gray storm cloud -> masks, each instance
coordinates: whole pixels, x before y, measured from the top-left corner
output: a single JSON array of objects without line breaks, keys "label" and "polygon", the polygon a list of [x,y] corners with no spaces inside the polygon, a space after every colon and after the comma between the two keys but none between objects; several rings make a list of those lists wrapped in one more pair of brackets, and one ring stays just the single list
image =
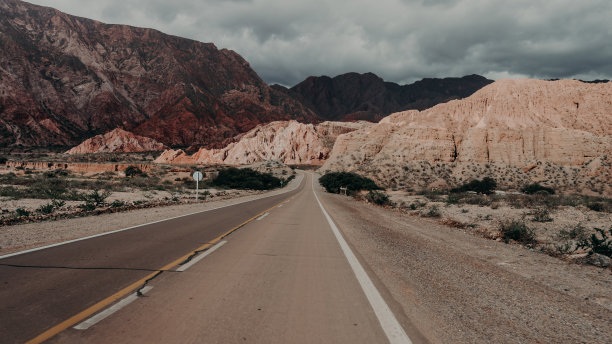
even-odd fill
[{"label": "gray storm cloud", "polygon": [[53,7],[65,12],[106,22],[154,28],[166,33],[214,43],[219,47],[235,50],[248,60],[257,73],[268,82],[291,86],[311,75],[336,75],[348,72],[373,72],[387,80],[404,83],[425,77],[458,76],[475,73],[494,78],[508,77],[612,79],[612,2],[608,0],[571,1],[567,0],[350,0],[311,0],[307,1],[275,0],[178,0],[173,2],[157,0],[33,0],[32,3]]}]

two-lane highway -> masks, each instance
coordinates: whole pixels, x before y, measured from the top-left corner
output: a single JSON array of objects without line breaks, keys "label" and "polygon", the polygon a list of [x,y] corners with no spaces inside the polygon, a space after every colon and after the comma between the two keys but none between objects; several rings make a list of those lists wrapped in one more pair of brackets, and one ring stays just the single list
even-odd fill
[{"label": "two-lane highway", "polygon": [[[404,330],[405,320],[399,307],[391,309],[338,230],[316,195],[313,176],[306,173],[299,188],[286,194],[168,221],[89,240],[1,260],[0,279],[7,286],[0,294],[2,305],[2,332],[10,334],[11,342],[19,342],[36,337],[62,343],[233,343],[241,342],[276,343],[411,343]],[[109,296],[131,284],[153,275],[161,269],[166,272],[147,283],[144,297],[135,298],[133,287],[130,293],[112,300]],[[199,247],[209,249],[198,254],[189,265],[177,266],[176,261]],[[242,224],[242,229],[221,240],[222,234]],[[101,301],[109,300],[93,311],[82,313]],[[104,319],[113,304],[119,310]],[[411,333],[413,341],[423,342],[418,333]]]},{"label": "two-lane highway", "polygon": [[233,229],[269,208],[293,196],[304,187],[303,182],[299,189],[290,192],[143,226],[119,232],[1,259],[0,266],[0,343],[21,343],[31,339],[51,328],[147,277],[172,266],[167,266]]}]

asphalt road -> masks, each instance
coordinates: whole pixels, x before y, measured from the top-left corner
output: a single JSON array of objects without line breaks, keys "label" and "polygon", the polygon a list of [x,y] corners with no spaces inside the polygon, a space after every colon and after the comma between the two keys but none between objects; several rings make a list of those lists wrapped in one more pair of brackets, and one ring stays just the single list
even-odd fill
[{"label": "asphalt road", "polygon": [[[166,265],[182,257],[267,209],[299,192],[305,187],[303,183],[297,190],[282,194],[145,226],[103,236],[15,256],[0,260],[0,343],[21,343],[29,340],[113,294],[149,275],[153,274]],[[163,274],[177,274],[172,270]]]},{"label": "asphalt road", "polygon": [[[422,337],[408,325],[400,307],[395,306],[385,290],[367,269],[363,268],[341,235],[325,215],[315,195],[311,176],[307,174],[297,190],[284,194],[79,242],[0,260],[0,281],[4,286],[0,292],[0,329],[3,343],[23,342],[42,334],[36,341],[50,338],[50,342],[73,343],[386,343],[423,342]],[[90,315],[106,309],[125,297],[132,297],[135,301],[86,329],[74,329],[75,325],[93,321]],[[112,298],[121,290],[154,274],[160,269],[167,270],[147,283],[150,288],[143,297],[134,297],[134,291]],[[203,251],[194,257],[206,256],[184,271],[176,262],[198,248],[211,248],[214,252]],[[221,241],[220,236],[249,219],[254,219]]]}]

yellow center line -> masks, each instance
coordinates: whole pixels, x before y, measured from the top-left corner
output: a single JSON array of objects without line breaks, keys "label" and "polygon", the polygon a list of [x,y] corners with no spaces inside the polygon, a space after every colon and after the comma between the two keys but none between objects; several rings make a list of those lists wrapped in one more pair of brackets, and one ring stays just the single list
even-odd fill
[{"label": "yellow center line", "polygon": [[[212,246],[233,232],[240,228],[267,212],[281,205],[284,200],[252,217],[209,242],[190,252],[166,265],[154,272],[133,283],[114,294],[102,300],[88,308],[54,326],[25,343],[32,344],[41,343],[49,339],[72,326],[82,321],[133,291],[161,271],[167,271],[171,268],[179,264],[197,252],[204,250]],[[293,195],[289,200],[295,197]]]}]

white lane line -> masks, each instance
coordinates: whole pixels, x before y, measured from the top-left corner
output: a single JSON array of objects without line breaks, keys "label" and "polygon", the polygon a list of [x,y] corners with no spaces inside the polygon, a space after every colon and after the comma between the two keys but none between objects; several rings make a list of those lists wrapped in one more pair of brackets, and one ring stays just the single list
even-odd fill
[{"label": "white lane line", "polygon": [[311,174],[312,178],[312,189],[316,199],[334,234],[353,271],[374,311],[388,339],[391,344],[408,344],[412,343],[402,327],[382,297],[350,248],[335,224],[322,205],[314,189],[314,175]]},{"label": "white lane line", "polygon": [[[138,299],[138,297],[134,292],[128,296],[114,305],[95,315],[73,327],[74,329],[81,330],[86,330],[111,315]],[[141,291],[142,294],[146,293],[152,289],[152,286],[145,286]]]},{"label": "white lane line", "polygon": [[296,180],[297,186],[280,193],[267,196],[255,199],[242,201],[235,203],[208,209],[187,214],[173,217],[138,225],[102,233],[58,243],[35,248],[17,252],[0,256],[0,259],[2,259],[50,248],[68,244],[80,241],[108,235],[136,228],[184,217],[207,212],[228,207],[259,200],[283,194],[295,190],[301,184],[301,178],[300,180]]},{"label": "white lane line", "polygon": [[261,220],[267,216],[268,214],[269,216],[269,212],[267,212],[265,213],[256,219],[257,221]]},{"label": "white lane line", "polygon": [[184,271],[198,262],[216,250],[220,247],[224,245],[227,241],[220,241],[220,242],[198,255],[187,263],[184,264],[175,270],[180,272]]}]

